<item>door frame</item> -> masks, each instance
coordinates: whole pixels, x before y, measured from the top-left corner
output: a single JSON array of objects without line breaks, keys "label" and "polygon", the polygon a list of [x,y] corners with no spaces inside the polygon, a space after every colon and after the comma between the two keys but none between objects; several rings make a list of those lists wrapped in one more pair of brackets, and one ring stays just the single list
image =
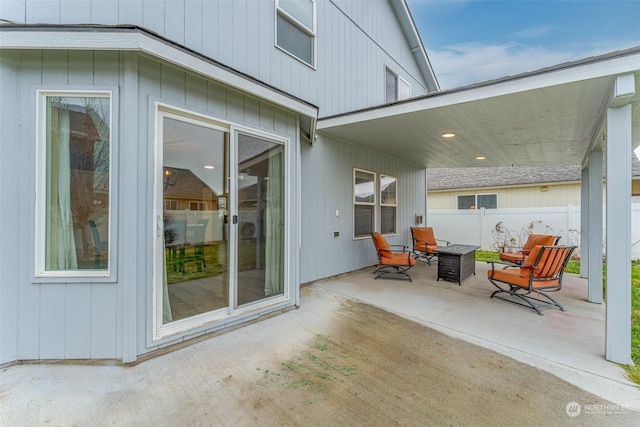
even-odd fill
[{"label": "door frame", "polygon": [[[230,323],[236,323],[247,317],[255,317],[262,312],[269,312],[291,303],[291,297],[296,294],[291,288],[294,282],[289,276],[292,269],[290,236],[293,216],[290,181],[292,144],[290,138],[222,120],[190,109],[177,107],[157,100],[153,105],[154,158],[153,165],[153,192],[152,239],[151,320],[151,331],[147,345],[149,347],[172,341],[183,336],[197,334],[223,328]],[[237,283],[237,249],[238,227],[229,221],[229,272],[229,303],[227,307],[164,324],[162,317],[162,258],[164,251],[162,235],[164,225],[162,219],[162,168],[163,154],[162,119],[168,117],[229,133],[229,169],[230,181],[229,191],[231,202],[228,206],[229,219],[238,214],[237,196],[238,164],[237,142],[239,133],[282,144],[284,148],[284,221],[285,225],[284,242],[284,294],[259,300],[239,307],[236,306]]]}]

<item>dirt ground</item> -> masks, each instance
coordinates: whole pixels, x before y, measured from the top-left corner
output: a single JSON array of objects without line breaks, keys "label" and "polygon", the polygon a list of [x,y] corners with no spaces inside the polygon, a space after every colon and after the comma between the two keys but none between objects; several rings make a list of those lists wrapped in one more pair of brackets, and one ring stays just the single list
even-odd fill
[{"label": "dirt ground", "polygon": [[[141,363],[136,366],[68,366],[26,365],[10,367],[0,372],[0,426],[67,425],[299,426],[495,426],[640,425],[640,414],[611,404],[548,373],[496,353],[447,336],[418,324],[363,303],[345,299],[334,303],[337,308],[329,313],[317,312],[312,322],[295,310]],[[279,325],[281,335],[275,337],[266,332]]]}]

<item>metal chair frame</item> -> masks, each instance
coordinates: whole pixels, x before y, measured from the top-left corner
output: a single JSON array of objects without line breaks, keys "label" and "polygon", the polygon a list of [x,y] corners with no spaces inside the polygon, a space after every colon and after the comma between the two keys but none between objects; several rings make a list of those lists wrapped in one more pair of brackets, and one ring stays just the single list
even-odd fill
[{"label": "metal chair frame", "polygon": [[[431,266],[431,262],[438,257],[437,248],[449,245],[451,242],[441,239],[436,239],[434,236],[431,242],[417,236],[422,230],[431,229],[431,236],[433,236],[433,229],[430,227],[410,227],[412,235],[413,245],[412,251],[416,260]],[[434,252],[429,251],[431,247]],[[438,242],[445,243],[442,245]]]},{"label": "metal chair frame", "polygon": [[[407,246],[401,245],[391,245],[387,244],[388,249],[379,247],[376,239],[376,235],[380,239],[386,243],[386,240],[380,233],[374,232],[371,235],[378,256],[377,269],[372,273],[376,274],[375,278],[406,280],[412,282],[411,276],[406,272],[411,269],[416,261],[412,258]],[[391,261],[383,261],[383,259],[396,259],[395,263],[388,263]],[[402,252],[397,251],[393,251],[393,248],[402,248]],[[385,253],[389,253],[390,256],[385,256]],[[406,254],[406,261],[403,255]]]},{"label": "metal chair frame", "polygon": [[[512,266],[508,265],[501,270],[497,270],[495,264],[502,263],[488,262],[493,266],[488,272],[488,279],[498,289],[491,294],[490,298],[497,298],[501,300],[533,309],[540,315],[544,315],[541,309],[548,307],[557,307],[562,311],[566,311],[565,307],[546,293],[558,291],[562,288],[562,281],[564,270],[576,246],[536,246],[525,260],[522,266]],[[524,270],[529,271],[527,280],[528,286],[509,282],[509,275],[516,277],[527,278],[520,273]],[[518,268],[518,276],[514,273],[500,274],[507,269],[514,271]],[[502,277],[496,279],[495,274]],[[534,292],[539,297],[533,296]],[[508,297],[515,297],[515,300]]]}]

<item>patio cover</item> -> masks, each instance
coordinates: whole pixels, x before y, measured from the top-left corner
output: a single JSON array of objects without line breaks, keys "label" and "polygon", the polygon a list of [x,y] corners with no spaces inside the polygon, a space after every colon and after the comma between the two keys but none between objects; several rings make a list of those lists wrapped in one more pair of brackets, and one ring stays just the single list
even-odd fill
[{"label": "patio cover", "polygon": [[[607,319],[605,355],[609,360],[619,363],[630,363],[630,310],[631,162],[632,150],[640,146],[640,46],[499,79],[385,105],[319,119],[317,131],[336,138],[347,140],[426,168],[443,167],[582,165],[582,199],[581,274],[589,279],[588,301],[602,303],[602,247],[607,247]],[[606,242],[603,238],[603,216],[602,171],[607,166]],[[443,133],[455,133],[453,138],[443,138]]]},{"label": "patio cover", "polygon": [[[616,76],[629,73],[635,74],[636,91],[631,101],[634,107],[633,149],[640,145],[640,90],[640,46],[634,48],[481,83],[380,106],[319,119],[317,129],[323,133],[362,145],[424,167],[532,166],[582,164],[589,152],[602,140],[606,111],[612,99]],[[447,139],[441,137],[444,132],[454,132],[457,136]],[[476,156],[485,156],[487,160],[477,161]]]}]

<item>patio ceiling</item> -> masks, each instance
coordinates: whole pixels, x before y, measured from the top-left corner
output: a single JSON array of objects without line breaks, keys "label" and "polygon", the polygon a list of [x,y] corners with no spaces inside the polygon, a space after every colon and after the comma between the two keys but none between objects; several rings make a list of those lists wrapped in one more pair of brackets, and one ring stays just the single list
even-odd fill
[{"label": "patio ceiling", "polygon": [[[529,166],[581,164],[592,147],[602,142],[607,107],[611,106],[616,75],[635,73],[635,95],[631,98],[633,121],[633,147],[640,145],[640,47],[638,47],[523,74],[337,116],[319,119],[318,132],[356,143],[424,167]],[[454,138],[442,138],[444,132],[455,132]],[[476,156],[484,156],[487,160],[476,160]]]}]

